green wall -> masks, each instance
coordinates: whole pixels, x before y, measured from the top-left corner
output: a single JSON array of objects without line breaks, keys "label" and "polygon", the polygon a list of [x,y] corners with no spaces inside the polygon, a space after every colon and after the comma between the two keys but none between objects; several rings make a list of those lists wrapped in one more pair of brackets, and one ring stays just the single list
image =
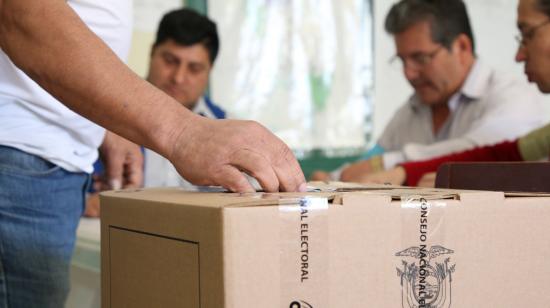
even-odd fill
[{"label": "green wall", "polygon": [[207,0],[185,0],[184,2],[186,7],[192,8],[201,13],[206,14],[207,12]]}]

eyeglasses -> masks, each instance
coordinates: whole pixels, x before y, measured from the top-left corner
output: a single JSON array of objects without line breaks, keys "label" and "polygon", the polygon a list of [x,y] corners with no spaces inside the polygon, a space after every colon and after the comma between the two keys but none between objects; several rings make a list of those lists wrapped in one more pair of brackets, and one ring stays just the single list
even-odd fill
[{"label": "eyeglasses", "polygon": [[395,65],[402,64],[405,68],[409,63],[409,68],[415,70],[419,70],[424,68],[430,64],[438,53],[443,49],[443,46],[438,46],[434,51],[427,53],[422,52],[414,53],[411,55],[402,57],[397,55],[393,56],[390,60],[390,64]]},{"label": "eyeglasses", "polygon": [[530,40],[532,40],[535,35],[537,30],[549,24],[550,24],[550,20],[541,23],[529,29],[523,33],[519,33],[515,38],[520,46],[524,47],[528,44]]}]

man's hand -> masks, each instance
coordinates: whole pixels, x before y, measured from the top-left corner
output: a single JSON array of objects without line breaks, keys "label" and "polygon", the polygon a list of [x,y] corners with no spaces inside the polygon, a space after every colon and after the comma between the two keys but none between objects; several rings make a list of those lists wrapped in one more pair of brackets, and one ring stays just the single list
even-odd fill
[{"label": "man's hand", "polygon": [[84,214],[82,214],[86,217],[100,217],[100,211],[99,192],[111,189],[111,188],[108,184],[103,181],[105,180],[102,175],[93,173],[92,176],[92,193],[88,193],[86,198]]},{"label": "man's hand", "polygon": [[382,156],[375,156],[372,158],[367,160],[363,160],[356,163],[352,164],[344,169],[341,173],[340,180],[346,182],[360,182],[366,176],[372,173],[378,172],[383,170],[383,165]]},{"label": "man's hand", "polygon": [[86,199],[85,210],[83,215],[86,217],[95,218],[100,217],[100,208],[99,197],[99,193],[93,193],[88,195]]},{"label": "man's hand", "polygon": [[189,119],[177,136],[175,135],[172,144],[172,151],[167,156],[181,175],[194,184],[199,185],[207,185],[222,186],[234,192],[250,192],[255,191],[242,172],[256,178],[264,190],[269,192],[286,191],[305,191],[306,187],[304,175],[297,161],[291,151],[283,142],[261,125],[252,121],[220,120],[213,120],[198,116]]},{"label": "man's hand", "polygon": [[403,185],[406,179],[406,173],[404,168],[400,166],[391,169],[365,175],[359,179],[358,183],[367,183],[386,184],[399,185]]},{"label": "man's hand", "polygon": [[427,173],[422,176],[417,185],[419,187],[427,187],[431,188],[435,187],[435,183],[437,174],[436,172],[430,172],[432,173]]},{"label": "man's hand", "polygon": [[[65,1],[0,0],[0,46],[16,66],[24,71],[47,91],[72,110],[117,134],[155,151],[168,158],[182,175],[193,183],[203,185],[220,185],[233,191],[252,191],[252,187],[241,173],[243,171],[256,178],[266,191],[294,191],[306,189],[304,176],[293,154],[285,144],[262,126],[253,122],[207,120],[195,115],[167,95],[132,72],[82,21]],[[107,138],[102,150],[109,179],[114,185],[118,181],[123,187],[138,186],[142,183],[142,158],[134,144],[131,151],[122,151],[116,148],[125,142],[113,142],[118,146],[111,147]],[[48,27],[44,27],[44,20],[48,20]]]},{"label": "man's hand", "polygon": [[143,182],[143,156],[139,146],[107,130],[105,138],[100,148],[100,157],[104,165],[105,169],[103,182],[109,186],[109,189],[132,188],[141,187]]},{"label": "man's hand", "polygon": [[310,180],[315,181],[329,181],[331,180],[330,173],[323,171],[314,171],[310,177]]}]

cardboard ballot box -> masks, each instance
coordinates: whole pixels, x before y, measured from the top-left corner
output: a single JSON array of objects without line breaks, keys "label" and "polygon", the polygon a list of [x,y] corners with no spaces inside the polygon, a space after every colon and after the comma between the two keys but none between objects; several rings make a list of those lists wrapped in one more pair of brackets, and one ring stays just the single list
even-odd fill
[{"label": "cardboard ballot box", "polygon": [[111,192],[102,195],[101,253],[102,257],[102,308],[183,307],[188,308],[297,307],[432,307],[550,307],[550,301],[550,197],[542,195],[507,195],[497,192],[438,190],[379,187],[328,187],[319,192],[298,194],[284,193],[272,194],[190,193],[175,189],[157,189]]}]

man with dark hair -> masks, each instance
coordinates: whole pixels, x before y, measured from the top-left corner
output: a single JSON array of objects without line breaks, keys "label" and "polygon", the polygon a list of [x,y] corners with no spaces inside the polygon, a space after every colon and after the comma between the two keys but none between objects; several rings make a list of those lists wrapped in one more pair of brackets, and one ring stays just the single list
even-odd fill
[{"label": "man with dark hair", "polygon": [[[226,112],[210,100],[204,93],[207,87],[210,73],[219,50],[219,41],[216,24],[207,17],[187,8],[183,8],[169,12],[163,16],[158,29],[156,39],[151,50],[148,74],[146,80],[172,97],[185,107],[197,114],[214,119],[226,119]],[[181,177],[170,161],[151,150],[145,149],[144,157],[145,161],[144,185],[149,187],[158,186],[179,186],[189,189],[193,189],[193,185]],[[94,165],[95,171],[93,176],[92,193],[88,196],[84,215],[90,217],[98,217],[100,212],[98,191],[106,189],[118,189],[118,187],[112,187],[102,173],[103,167],[99,159]]]},{"label": "man with dark hair", "polygon": [[[152,48],[148,75],[146,79],[152,84],[171,96],[187,108],[195,113],[209,118],[220,119],[226,118],[226,112],[213,103],[208,97],[204,96],[208,83],[209,77],[219,50],[219,41],[216,24],[208,18],[190,9],[184,8],[170,12],[163,17],[159,25],[155,42]],[[192,188],[191,184],[180,176],[172,164],[167,160],[153,151],[146,150],[145,157],[145,173],[144,182],[145,186],[180,186],[188,188]]]},{"label": "man with dark hair", "polygon": [[[364,174],[391,168],[406,161],[424,159],[517,137],[546,122],[543,109],[542,96],[525,82],[489,68],[475,57],[474,40],[465,5],[461,0],[401,0],[392,7],[386,19],[385,26],[387,31],[394,36],[397,53],[393,60],[402,64],[404,74],[416,93],[396,113],[384,130],[374,149],[374,157],[368,152],[366,159],[345,168],[338,176],[345,181],[358,181]],[[326,174],[318,173],[316,179],[326,179]]]},{"label": "man with dark hair", "polygon": [[161,44],[169,40],[172,40],[183,46],[190,46],[200,43],[206,48],[211,63],[214,63],[217,57],[219,49],[219,39],[216,25],[213,21],[191,9],[184,8],[172,11],[163,16],[158,28],[156,38],[153,46],[153,50]]},{"label": "man with dark hair", "polygon": [[[201,98],[207,87],[209,75],[219,50],[219,41],[215,23],[206,17],[192,10],[184,8],[170,12],[163,17],[159,25],[156,39],[152,48],[149,70],[147,80],[174,98],[187,108],[193,110]],[[216,118],[224,118],[224,112],[206,99],[204,103],[214,112]]]}]

